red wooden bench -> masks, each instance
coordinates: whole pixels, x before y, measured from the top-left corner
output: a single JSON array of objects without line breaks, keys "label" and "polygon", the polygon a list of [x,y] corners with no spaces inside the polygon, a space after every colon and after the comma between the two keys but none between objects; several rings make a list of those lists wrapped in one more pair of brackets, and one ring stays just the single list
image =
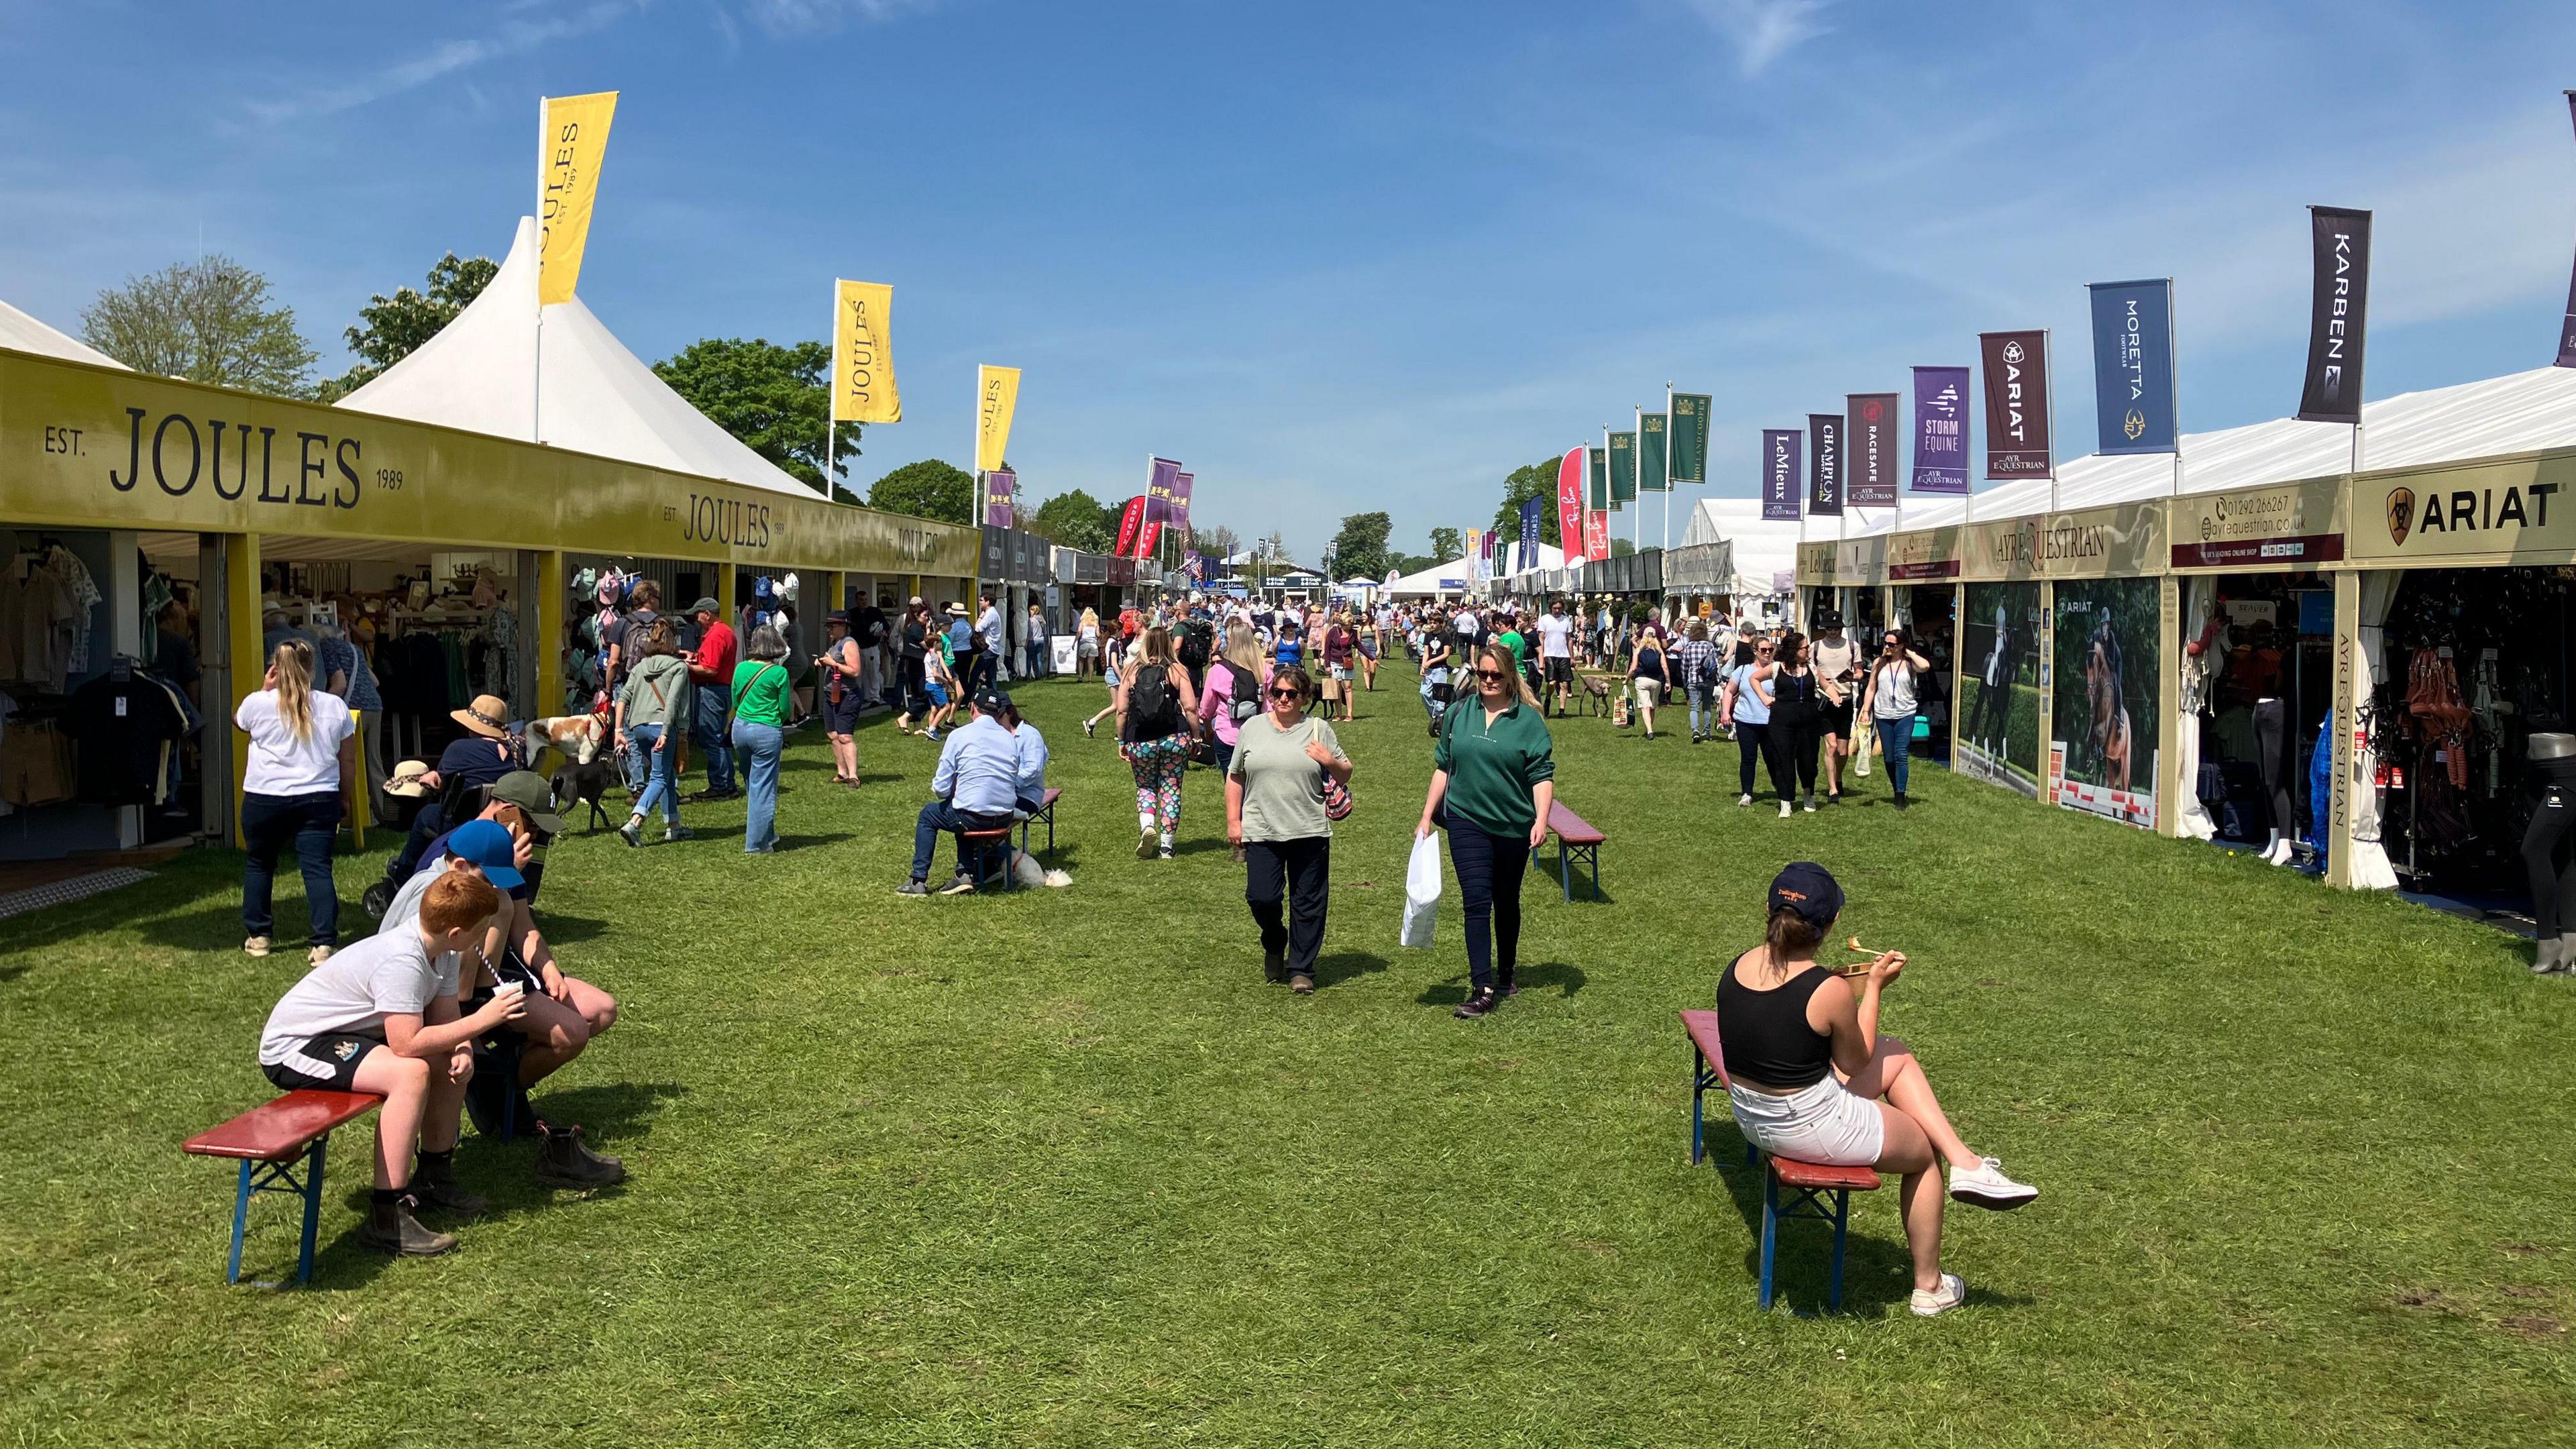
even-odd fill
[{"label": "red wooden bench", "polygon": [[1597,900],[1601,898],[1598,852],[1607,837],[1560,801],[1552,799],[1547,828],[1556,836],[1559,851],[1561,884],[1565,901],[1571,901],[1571,865],[1579,861],[1589,866],[1592,897]]},{"label": "red wooden bench", "polygon": [[296,1281],[309,1282],[315,1248],[328,1138],[332,1130],[377,1108],[384,1099],[374,1094],[304,1089],[288,1093],[185,1141],[182,1150],[189,1154],[238,1159],[240,1166],[227,1269],[227,1283],[239,1283],[248,1205],[254,1192],[273,1192],[303,1197],[304,1207]]},{"label": "red wooden bench", "polygon": [[[1882,1181],[1872,1168],[1825,1165],[1772,1156],[1767,1159],[1760,1245],[1758,1294],[1760,1307],[1768,1311],[1774,1299],[1777,1226],[1783,1219],[1808,1219],[1832,1223],[1834,1233],[1827,1310],[1839,1309],[1845,1259],[1849,1192],[1878,1190]],[[1694,1051],[1690,1160],[1695,1166],[1704,1155],[1704,1096],[1708,1089],[1729,1087],[1716,1010],[1685,1010],[1679,1013]],[[1764,1156],[1748,1142],[1746,1156],[1748,1165],[1762,1161]],[[1785,1207],[1780,1201],[1780,1188],[1787,1187],[1793,1195]]]}]

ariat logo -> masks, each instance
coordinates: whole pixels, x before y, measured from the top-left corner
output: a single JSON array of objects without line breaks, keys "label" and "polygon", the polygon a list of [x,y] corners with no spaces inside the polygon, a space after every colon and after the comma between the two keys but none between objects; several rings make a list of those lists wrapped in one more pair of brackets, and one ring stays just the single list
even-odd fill
[{"label": "ariat logo", "polygon": [[2000,355],[2005,362],[2018,365],[2024,360],[2024,350],[2018,341],[2011,341],[2006,343]]},{"label": "ariat logo", "polygon": [[2387,499],[2387,521],[2392,544],[2403,545],[2412,530],[2415,519],[2415,496],[2412,489],[2400,486],[2392,490]]}]

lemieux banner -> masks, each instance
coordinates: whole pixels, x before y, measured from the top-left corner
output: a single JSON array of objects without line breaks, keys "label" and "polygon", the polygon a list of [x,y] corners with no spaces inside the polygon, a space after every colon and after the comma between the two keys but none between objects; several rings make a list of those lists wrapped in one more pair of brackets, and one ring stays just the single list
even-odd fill
[{"label": "lemieux banner", "polygon": [[980,472],[1004,467],[1020,379],[1020,370],[1016,368],[981,365],[978,379],[977,468]]},{"label": "lemieux banner", "polygon": [[1844,510],[1842,459],[1843,419],[1838,415],[1810,414],[1808,418],[1808,438],[1811,464],[1807,497],[1807,513],[1816,516],[1840,516]]},{"label": "lemieux banner", "polygon": [[1854,508],[1895,507],[1900,501],[1897,427],[1898,395],[1889,393],[1849,395],[1846,400],[1844,448],[1845,499]]},{"label": "lemieux banner", "polygon": [[2311,334],[2298,419],[2358,425],[2361,414],[2368,269],[2372,212],[2312,205],[2313,280]]},{"label": "lemieux banner", "polygon": [[1585,557],[1583,514],[1585,503],[1584,497],[1585,449],[1578,446],[1567,451],[1561,459],[1557,489],[1561,545],[1568,565]]},{"label": "lemieux banner", "polygon": [[2053,477],[2048,386],[2047,331],[2040,330],[1980,334],[1981,361],[1985,375],[1988,478],[2006,480]]},{"label": "lemieux banner", "polygon": [[1915,420],[1913,465],[1909,490],[1916,493],[1964,495],[1971,491],[1965,397],[1970,385],[1970,368],[1957,366],[1917,366],[1913,370]]},{"label": "lemieux banner", "polygon": [[2178,407],[2175,382],[2172,289],[2170,278],[2090,285],[2099,452],[2105,455],[2171,453],[2178,449]]},{"label": "lemieux banner", "polygon": [[1766,520],[1795,520],[1801,517],[1802,438],[1799,430],[1765,429],[1762,433],[1762,517]]},{"label": "lemieux banner", "polygon": [[1639,413],[1638,486],[1640,492],[1669,492],[1671,486],[1668,474],[1668,419],[1665,413]]},{"label": "lemieux banner", "polygon": [[842,279],[836,282],[831,413],[833,420],[868,424],[901,422],[901,403],[890,355],[890,286]]},{"label": "lemieux banner", "polygon": [[1712,398],[1708,395],[1672,393],[1669,402],[1670,418],[1669,479],[1675,483],[1704,484],[1707,480],[1706,468]]},{"label": "lemieux banner", "polygon": [[539,300],[541,306],[568,302],[575,294],[598,189],[600,170],[619,93],[613,91],[544,99],[541,105],[541,162]]}]

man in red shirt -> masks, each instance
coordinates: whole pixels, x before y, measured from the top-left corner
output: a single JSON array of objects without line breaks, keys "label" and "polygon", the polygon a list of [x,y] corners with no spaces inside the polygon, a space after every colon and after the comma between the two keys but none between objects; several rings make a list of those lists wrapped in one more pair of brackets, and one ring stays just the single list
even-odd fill
[{"label": "man in red shirt", "polygon": [[695,693],[691,737],[706,756],[708,788],[691,799],[722,800],[737,797],[733,751],[724,726],[731,710],[731,687],[738,659],[737,633],[721,618],[721,605],[714,597],[702,597],[692,605],[691,614],[701,632],[700,642],[688,665]]}]

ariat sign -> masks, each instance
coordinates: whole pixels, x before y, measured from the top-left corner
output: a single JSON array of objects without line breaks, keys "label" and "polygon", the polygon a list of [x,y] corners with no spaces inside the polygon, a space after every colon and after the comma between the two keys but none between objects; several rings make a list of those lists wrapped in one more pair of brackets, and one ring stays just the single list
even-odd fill
[{"label": "ariat sign", "polygon": [[2576,459],[2559,458],[2471,466],[2412,476],[2407,483],[2374,485],[2365,478],[2357,490],[2377,519],[2357,532],[2353,556],[2414,564],[2453,558],[2563,565],[2576,558],[2576,521],[2560,497],[2576,479]]}]

